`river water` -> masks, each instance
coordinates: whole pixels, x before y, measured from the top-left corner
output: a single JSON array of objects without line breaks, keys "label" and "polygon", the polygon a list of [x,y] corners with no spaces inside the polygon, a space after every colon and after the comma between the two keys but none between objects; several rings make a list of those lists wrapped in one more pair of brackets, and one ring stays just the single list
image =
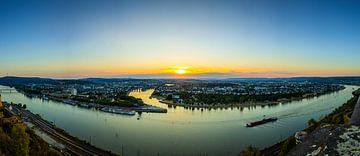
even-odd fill
[{"label": "river water", "polygon": [[[136,97],[142,98],[145,103],[165,108],[168,108],[168,113],[144,113],[140,115],[130,116],[125,116],[103,112],[92,109],[81,108],[53,101],[45,100],[38,98],[30,98],[18,92],[6,93],[2,93],[3,101],[26,104],[28,109],[33,112],[40,115],[45,119],[54,123],[59,127],[64,129],[72,135],[84,140],[91,142],[92,144],[102,148],[107,149],[119,154],[123,153],[126,155],[194,155],[238,155],[241,150],[247,146],[251,145],[261,148],[271,145],[306,127],[307,121],[311,118],[317,119],[329,113],[352,97],[352,92],[359,87],[353,86],[346,86],[346,89],[337,92],[316,97],[273,106],[260,106],[248,108],[219,109],[215,110],[196,110],[186,109],[182,107],[169,108],[154,98],[149,98],[153,90],[139,91],[134,91],[129,94]],[[263,115],[275,117],[279,117],[278,121],[251,128],[246,128],[245,124],[251,121],[262,119]],[[1,85],[0,88],[8,88]]]}]

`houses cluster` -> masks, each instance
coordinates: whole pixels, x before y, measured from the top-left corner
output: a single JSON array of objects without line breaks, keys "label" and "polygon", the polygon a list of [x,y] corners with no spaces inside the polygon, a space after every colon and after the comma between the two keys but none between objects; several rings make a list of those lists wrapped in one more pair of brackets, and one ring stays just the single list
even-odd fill
[{"label": "houses cluster", "polygon": [[211,94],[234,95],[260,95],[283,94],[302,93],[319,94],[339,90],[343,88],[343,86],[334,84],[319,83],[307,82],[301,82],[275,81],[277,82],[249,82],[229,83],[225,83],[213,82],[186,84],[178,83],[170,85],[162,85],[156,88],[154,95],[160,96],[165,98],[171,96],[176,99],[181,93],[196,94]]}]

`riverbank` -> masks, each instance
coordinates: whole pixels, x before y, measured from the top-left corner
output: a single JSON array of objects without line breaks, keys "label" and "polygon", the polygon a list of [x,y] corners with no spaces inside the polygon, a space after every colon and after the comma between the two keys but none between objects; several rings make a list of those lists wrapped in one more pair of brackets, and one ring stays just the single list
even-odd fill
[{"label": "riverbank", "polygon": [[104,112],[111,113],[120,114],[115,111],[105,111],[108,110],[117,110],[134,111],[140,113],[167,113],[167,109],[162,108],[146,104],[134,107],[129,107],[113,106],[103,105],[95,103],[87,103],[73,100],[69,99],[63,99],[47,95],[40,95],[27,93],[21,90],[17,89],[16,88],[17,91],[29,97],[33,97],[40,98],[44,100],[51,100],[71,105],[89,109],[95,108],[96,109]]},{"label": "riverbank", "polygon": [[319,97],[326,94],[335,93],[345,89],[345,87],[340,88],[342,89],[336,91],[330,92],[326,92],[322,94],[310,95],[312,94],[305,95],[302,97],[296,97],[289,99],[281,99],[277,101],[273,101],[255,102],[233,103],[234,104],[204,104],[196,105],[192,104],[178,103],[168,100],[167,100],[163,97],[158,96],[154,95],[151,95],[151,98],[155,98],[159,99],[159,102],[166,104],[170,107],[177,106],[188,108],[202,108],[206,109],[221,108],[225,108],[244,107],[263,106],[269,106],[288,103],[296,101],[300,101],[304,99],[308,99],[316,97]]},{"label": "riverbank", "polygon": [[353,92],[354,96],[341,106],[339,107],[329,114],[317,121],[311,118],[308,122],[309,126],[301,131],[300,132],[304,134],[304,138],[297,138],[292,135],[286,139],[278,143],[264,149],[260,151],[263,155],[270,156],[282,155],[286,154],[293,155],[302,155],[311,154],[312,152],[325,154],[327,153],[336,151],[335,148],[338,143],[349,141],[347,140],[339,140],[339,136],[345,132],[352,127],[348,125],[353,111],[356,104],[359,99],[359,90]]},{"label": "riverbank", "polygon": [[28,122],[35,126],[39,130],[44,133],[45,133],[53,139],[65,146],[65,149],[71,153],[71,154],[80,155],[100,155],[109,156],[116,155],[108,151],[104,150],[96,147],[87,142],[81,140],[75,137],[70,135],[62,129],[56,127],[53,123],[49,123],[49,122],[43,119],[38,115],[36,115],[31,112],[30,111],[18,106],[19,105],[6,103],[7,107],[11,107],[15,114],[22,117],[21,118],[24,122]]},{"label": "riverbank", "polygon": [[[238,152],[251,144],[259,148],[263,148],[273,144],[296,132],[305,128],[307,120],[314,117],[316,119],[327,114],[347,101],[350,97],[353,86],[345,86],[348,88],[335,94],[328,94],[321,97],[304,100],[283,105],[247,108],[241,109],[206,110],[202,111],[199,109],[192,110],[181,107],[173,108],[167,108],[167,105],[159,103],[157,99],[149,99],[152,90],[134,94],[135,97],[144,99],[144,102],[150,104],[168,109],[168,113],[144,113],[131,117],[106,113],[92,109],[84,109],[49,100],[44,100],[37,98],[30,98],[20,93],[3,94],[3,99],[9,102],[26,104],[27,108],[35,114],[40,114],[43,119],[55,123],[57,127],[65,130],[70,134],[101,148],[108,149],[116,153],[123,153],[128,156],[147,155],[205,155],[205,151],[209,156],[222,155],[236,156],[240,153]],[[261,119],[263,115],[270,116],[279,117],[279,122],[275,122],[270,124],[260,126],[253,129],[249,129],[244,126],[247,122]],[[150,142],[155,139],[157,142]]]},{"label": "riverbank", "polygon": [[66,151],[61,150],[61,149],[54,146],[49,146],[42,138],[37,135],[35,131],[25,124],[18,115],[13,112],[11,107],[9,108],[6,102],[3,103],[0,95],[0,151],[0,155],[50,155],[54,156],[69,155]]},{"label": "riverbank", "polygon": [[[213,108],[225,108],[240,107],[244,107],[259,106],[276,105],[281,103],[285,103],[293,101],[297,101],[295,99],[294,100],[290,100],[279,102],[268,102],[250,103],[251,102],[247,103],[227,104],[223,104],[211,105],[206,104],[202,105],[192,105],[180,103],[175,103],[171,101],[167,100],[159,100],[161,103],[169,105],[170,107],[173,106],[178,106],[192,108],[206,108],[204,109]],[[297,99],[300,100],[302,99]],[[155,96],[154,98],[156,98]]]}]

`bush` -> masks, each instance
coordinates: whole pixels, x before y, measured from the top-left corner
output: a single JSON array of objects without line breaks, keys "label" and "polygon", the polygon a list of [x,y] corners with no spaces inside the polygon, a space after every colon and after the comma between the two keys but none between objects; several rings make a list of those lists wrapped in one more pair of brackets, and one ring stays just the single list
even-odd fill
[{"label": "bush", "polygon": [[336,109],[331,113],[327,116],[321,120],[320,121],[321,123],[336,124],[346,124],[349,122],[349,118],[350,118],[356,104],[358,98],[359,97],[355,96],[349,100],[343,105],[340,107]]},{"label": "bush", "polygon": [[312,118],[312,120],[311,118],[308,122],[308,126],[312,126],[317,124],[317,121],[316,120]]},{"label": "bush", "polygon": [[260,150],[257,149],[257,148],[250,146],[244,149],[244,150],[240,152],[240,156],[260,156],[262,155],[260,151]]},{"label": "bush", "polygon": [[296,146],[296,140],[294,136],[290,136],[284,143],[282,146],[281,150],[279,154],[279,156],[285,156],[292,148]]},{"label": "bush", "polygon": [[60,155],[62,154],[53,149],[49,148],[49,145],[38,136],[30,129],[24,124],[22,123],[11,123],[0,118],[0,156],[5,155],[21,156],[26,155],[46,156],[49,155]]}]

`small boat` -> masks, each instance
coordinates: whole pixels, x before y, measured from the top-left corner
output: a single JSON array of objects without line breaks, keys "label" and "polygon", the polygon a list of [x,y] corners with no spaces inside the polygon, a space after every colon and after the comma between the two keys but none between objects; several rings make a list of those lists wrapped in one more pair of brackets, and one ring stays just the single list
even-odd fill
[{"label": "small boat", "polygon": [[252,127],[264,124],[271,122],[274,122],[278,120],[279,119],[274,117],[272,118],[265,118],[261,120],[253,122],[248,123],[247,122],[246,127]]},{"label": "small boat", "polygon": [[63,103],[69,104],[75,106],[76,104],[71,100],[63,100]]},{"label": "small boat", "polygon": [[80,104],[79,107],[85,108],[89,108],[91,107],[87,104]]},{"label": "small boat", "polygon": [[124,109],[116,108],[105,107],[101,109],[102,111],[106,112],[119,114],[126,115],[131,115],[131,116],[136,114],[137,113],[133,110]]},{"label": "small boat", "polygon": [[44,95],[43,96],[44,101],[45,100],[49,100],[49,98]]}]

